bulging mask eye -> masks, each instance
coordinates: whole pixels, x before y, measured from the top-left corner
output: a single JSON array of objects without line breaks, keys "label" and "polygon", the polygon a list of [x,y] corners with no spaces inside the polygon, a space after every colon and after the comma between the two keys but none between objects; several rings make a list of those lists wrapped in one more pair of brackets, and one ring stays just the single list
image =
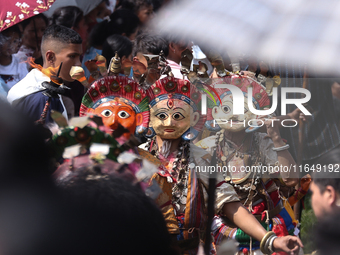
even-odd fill
[{"label": "bulging mask eye", "polygon": [[104,110],[101,112],[101,115],[105,117],[109,117],[113,114],[111,110],[106,110],[108,109]]},{"label": "bulging mask eye", "polygon": [[183,119],[186,117],[182,116],[184,115],[178,112],[177,112],[173,114],[172,117],[173,119],[178,121]]},{"label": "bulging mask eye", "polygon": [[227,114],[231,111],[230,107],[226,105],[222,105],[222,107],[221,107],[223,112]]},{"label": "bulging mask eye", "polygon": [[123,119],[130,117],[130,113],[129,115],[126,111],[120,111],[119,113],[118,111],[118,116]]},{"label": "bulging mask eye", "polygon": [[157,114],[156,113],[156,117],[160,119],[160,120],[164,120],[168,118],[168,114],[164,113],[165,112],[161,112]]}]

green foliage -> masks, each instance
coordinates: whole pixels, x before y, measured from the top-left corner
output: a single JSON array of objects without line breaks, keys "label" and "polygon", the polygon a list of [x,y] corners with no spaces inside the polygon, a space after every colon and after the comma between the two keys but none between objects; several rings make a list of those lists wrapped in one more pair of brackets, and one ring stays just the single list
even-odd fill
[{"label": "green foliage", "polygon": [[316,249],[314,245],[313,238],[312,240],[313,236],[314,229],[316,222],[317,221],[311,206],[311,198],[310,194],[307,194],[305,198],[305,209],[302,210],[301,221],[301,231],[300,236],[302,241],[304,245],[304,253],[307,254],[311,253]]}]

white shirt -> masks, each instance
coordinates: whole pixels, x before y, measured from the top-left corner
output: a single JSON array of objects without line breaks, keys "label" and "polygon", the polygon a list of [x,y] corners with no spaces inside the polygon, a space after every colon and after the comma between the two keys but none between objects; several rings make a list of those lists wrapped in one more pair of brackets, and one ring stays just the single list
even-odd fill
[{"label": "white shirt", "polygon": [[0,73],[3,77],[2,78],[5,83],[4,85],[4,89],[8,91],[10,89],[17,83],[25,77],[28,73],[28,71],[27,66],[25,62],[20,63],[18,59],[12,55],[12,61],[9,66],[8,64],[7,66],[0,65]]},{"label": "white shirt", "polygon": [[[29,95],[34,93],[38,91],[41,91],[45,89],[41,84],[45,81],[49,82],[50,78],[37,69],[32,69],[26,76],[26,77],[12,87],[8,93],[7,99],[12,106],[18,100]],[[66,119],[67,121],[67,112],[61,97],[59,94],[59,98],[64,110],[62,114]]]}]

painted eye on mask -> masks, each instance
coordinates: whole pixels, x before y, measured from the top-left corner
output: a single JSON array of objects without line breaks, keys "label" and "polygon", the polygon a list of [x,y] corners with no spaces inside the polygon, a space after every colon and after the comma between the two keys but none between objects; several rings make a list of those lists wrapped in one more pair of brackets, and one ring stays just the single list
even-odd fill
[{"label": "painted eye on mask", "polygon": [[231,110],[229,106],[223,105],[222,104],[222,108],[221,106],[223,112],[227,114],[230,113]]},{"label": "painted eye on mask", "polygon": [[179,112],[177,112],[173,114],[172,117],[173,119],[178,121],[184,119],[185,118],[184,115],[183,115]]},{"label": "painted eye on mask", "polygon": [[113,114],[112,111],[108,110],[105,110],[101,112],[101,115],[105,117],[109,117]]},{"label": "painted eye on mask", "polygon": [[118,111],[118,116],[123,119],[125,119],[129,117],[130,117],[130,113],[129,115],[126,111],[120,111],[119,113]]},{"label": "painted eye on mask", "polygon": [[156,113],[156,117],[160,119],[160,120],[164,120],[168,118],[168,114],[162,112],[157,114]]}]

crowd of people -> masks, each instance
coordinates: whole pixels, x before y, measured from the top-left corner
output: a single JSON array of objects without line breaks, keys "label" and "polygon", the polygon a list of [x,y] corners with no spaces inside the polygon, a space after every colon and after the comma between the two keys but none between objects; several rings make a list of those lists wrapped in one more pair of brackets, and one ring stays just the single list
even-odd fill
[{"label": "crowd of people", "polygon": [[[151,30],[147,25],[160,8],[167,8],[167,0],[105,0],[85,15],[78,6],[61,6],[47,17],[43,12],[6,29],[0,33],[0,162],[0,208],[0,253],[5,255],[48,254],[236,254],[303,254],[303,245],[299,237],[300,226],[298,213],[292,208],[311,192],[311,203],[318,221],[315,234],[316,254],[337,254],[339,233],[336,220],[340,212],[340,168],[339,80],[335,78],[319,78],[299,63],[267,63],[250,56],[230,60],[227,53],[218,53],[186,38],[179,38]],[[304,115],[296,105],[288,105],[286,115],[281,115],[281,106],[271,115],[256,115],[252,110],[269,110],[273,102],[273,91],[278,87],[303,87],[311,92],[311,98],[305,106],[312,115]],[[244,114],[234,114],[235,105],[241,102]],[[226,252],[222,247],[229,242],[231,249]],[[300,93],[291,93],[294,99],[301,98]],[[240,91],[238,103],[232,98]],[[281,123],[297,123],[288,127]],[[258,171],[242,171],[242,169],[257,169]],[[285,168],[299,170],[281,171]],[[281,94],[277,97],[280,105]],[[221,170],[211,171],[212,167]]]}]

